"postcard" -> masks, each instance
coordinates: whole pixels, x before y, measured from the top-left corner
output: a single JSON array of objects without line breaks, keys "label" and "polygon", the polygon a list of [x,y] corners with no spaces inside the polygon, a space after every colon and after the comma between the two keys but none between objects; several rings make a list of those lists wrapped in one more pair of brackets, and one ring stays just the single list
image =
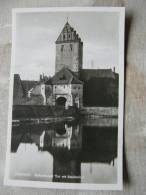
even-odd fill
[{"label": "postcard", "polygon": [[12,10],[12,44],[11,67],[9,94],[9,107],[6,162],[4,185],[19,186],[43,188],[77,189],[92,190],[122,190],[123,180],[122,176],[123,170],[123,116],[124,94],[124,36],[125,8],[121,7],[50,7],[48,8],[17,8]]}]

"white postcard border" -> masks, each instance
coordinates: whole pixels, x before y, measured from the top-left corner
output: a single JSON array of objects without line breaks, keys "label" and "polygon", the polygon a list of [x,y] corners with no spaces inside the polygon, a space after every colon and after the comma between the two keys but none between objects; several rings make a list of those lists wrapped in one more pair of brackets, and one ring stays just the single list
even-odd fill
[{"label": "white postcard border", "polygon": [[[124,41],[125,11],[125,7],[42,7],[40,8],[14,8],[12,11],[12,47],[11,64],[10,73],[9,96],[8,119],[7,142],[6,161],[4,181],[4,185],[11,186],[31,187],[40,188],[66,189],[90,190],[123,190],[123,126],[124,104]],[[65,183],[49,182],[18,180],[13,180],[9,179],[10,156],[11,136],[12,111],[13,93],[13,78],[15,59],[15,51],[16,29],[16,15],[22,13],[55,12],[66,12],[64,11],[71,12],[119,12],[120,16],[119,23],[119,90],[118,125],[118,147],[117,170],[117,184],[99,184],[79,183],[81,184],[75,183]]]}]

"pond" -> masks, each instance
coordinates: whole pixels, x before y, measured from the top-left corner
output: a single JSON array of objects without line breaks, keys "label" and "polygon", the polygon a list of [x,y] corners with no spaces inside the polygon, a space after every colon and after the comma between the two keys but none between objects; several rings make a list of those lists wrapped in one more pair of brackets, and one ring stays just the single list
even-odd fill
[{"label": "pond", "polygon": [[13,125],[12,129],[11,142],[10,169],[10,179],[38,181],[58,182],[79,183],[98,183],[113,184],[117,182],[117,138],[118,132],[117,123],[117,119],[103,118],[99,119],[90,119],[66,121],[44,124],[46,123],[38,124],[25,122]]}]

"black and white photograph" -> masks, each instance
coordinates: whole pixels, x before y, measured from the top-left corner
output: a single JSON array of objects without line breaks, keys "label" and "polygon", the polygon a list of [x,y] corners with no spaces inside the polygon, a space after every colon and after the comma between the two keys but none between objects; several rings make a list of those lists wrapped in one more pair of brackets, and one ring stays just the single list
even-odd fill
[{"label": "black and white photograph", "polygon": [[11,69],[10,75],[8,127],[7,146],[5,177],[5,185],[22,186],[42,188],[56,188],[96,190],[122,190],[123,182],[123,115],[124,93],[124,32],[125,10],[123,7],[47,7],[45,8],[21,8],[13,9],[12,32]]}]

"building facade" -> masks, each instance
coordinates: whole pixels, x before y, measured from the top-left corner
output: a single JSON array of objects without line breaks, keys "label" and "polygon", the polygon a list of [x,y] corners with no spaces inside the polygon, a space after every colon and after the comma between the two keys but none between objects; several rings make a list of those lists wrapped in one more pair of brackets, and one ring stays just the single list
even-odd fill
[{"label": "building facade", "polygon": [[64,67],[52,77],[52,105],[57,106],[64,106],[67,110],[69,106],[74,106],[78,108],[82,106],[83,96],[83,82],[79,80],[77,76],[69,69]]},{"label": "building facade", "polygon": [[110,69],[83,69],[83,43],[81,39],[76,31],[67,21],[56,41],[56,52],[55,71],[55,75],[52,77],[41,76],[39,82],[33,81],[21,81],[20,76],[15,74],[14,79],[14,96],[13,100],[14,104],[43,105],[58,106],[62,106],[67,109],[71,106],[79,108],[83,106],[90,106],[107,107],[111,106],[118,107],[118,80],[119,76],[114,70]]},{"label": "building facade", "polygon": [[[47,98],[46,102],[54,106],[64,106],[67,110],[69,106],[73,106],[79,108],[83,105],[83,82],[79,79],[80,73],[82,69],[83,46],[83,43],[80,38],[76,31],[72,28],[68,22],[67,22],[64,27],[56,41],[56,55],[55,70],[55,74],[52,78],[51,80],[51,84],[47,82],[45,83],[47,88],[48,85],[53,87],[52,88],[52,94],[50,94]],[[50,97],[52,101],[48,101],[50,100]]]}]

